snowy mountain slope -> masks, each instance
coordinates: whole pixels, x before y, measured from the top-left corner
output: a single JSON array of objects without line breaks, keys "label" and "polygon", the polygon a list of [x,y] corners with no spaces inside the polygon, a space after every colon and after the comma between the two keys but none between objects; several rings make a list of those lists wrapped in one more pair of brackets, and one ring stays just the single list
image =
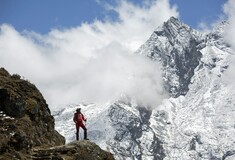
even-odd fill
[{"label": "snowy mountain slope", "polygon": [[[88,122],[87,127],[89,131],[88,136],[90,140],[95,142],[104,149],[106,149],[114,153],[117,159],[150,159],[155,159],[164,156],[163,149],[161,146],[161,142],[156,136],[150,126],[149,119],[152,112],[142,107],[120,101],[118,101],[111,104],[107,104],[103,106],[98,106],[94,104],[86,105],[70,105],[65,109],[61,111],[55,112],[54,116],[55,116],[57,126],[57,130],[67,138],[67,142],[73,141],[75,138],[75,130],[74,125],[72,121],[73,113],[76,109],[78,107],[82,108],[83,113],[88,117]],[[154,153],[159,153],[159,155]]]},{"label": "snowy mountain slope", "polygon": [[233,52],[225,42],[223,38],[223,31],[227,23],[223,22],[210,33],[205,35],[198,32],[192,29],[175,18],[171,19],[155,30],[149,39],[136,53],[145,55],[162,64],[163,74],[166,86],[173,97],[164,100],[160,106],[156,106],[150,109],[147,107],[136,104],[134,100],[130,100],[121,98],[115,102],[110,102],[104,105],[96,104],[82,105],[72,105],[68,106],[63,110],[55,112],[55,117],[57,129],[61,134],[65,135],[67,142],[75,140],[75,129],[72,121],[73,113],[77,107],[81,107],[88,120],[87,126],[89,139],[115,154],[116,159],[127,159],[186,160],[230,160],[235,159],[235,92],[234,88],[223,83],[223,74],[229,66],[228,61]]},{"label": "snowy mountain slope", "polygon": [[[235,114],[234,97],[234,90],[221,84],[221,69],[226,63],[226,59],[221,60],[214,68],[211,68],[211,65],[207,62],[211,63],[211,57],[207,59],[201,59],[205,61],[202,67],[199,65],[192,80],[192,83],[189,87],[189,92],[184,96],[180,96],[179,98],[173,99],[172,98],[161,106],[162,110],[161,111],[166,114],[170,114],[171,119],[166,119],[166,121],[170,121],[173,125],[167,126],[168,136],[162,138],[166,144],[164,148],[168,154],[167,159],[190,159],[222,159],[229,155],[227,153],[234,153],[235,145],[235,137],[234,118]],[[222,55],[218,53],[226,53],[216,48],[216,58]],[[204,56],[207,47],[202,52]],[[159,131],[156,127],[155,132]],[[156,117],[152,122],[156,121]],[[159,126],[158,124],[152,127]],[[219,63],[224,65],[218,65]]]},{"label": "snowy mountain slope", "polygon": [[140,47],[140,48],[136,53],[145,55],[153,59],[158,60],[162,63],[164,76],[164,80],[166,85],[166,87],[170,94],[174,97],[181,95],[185,95],[187,93],[190,80],[194,73],[194,70],[197,66],[201,57],[201,53],[198,51],[197,46],[202,40],[202,34],[192,29],[188,26],[182,23],[176,18],[173,17],[168,20],[170,21],[165,22],[163,26],[157,28],[146,43]]}]

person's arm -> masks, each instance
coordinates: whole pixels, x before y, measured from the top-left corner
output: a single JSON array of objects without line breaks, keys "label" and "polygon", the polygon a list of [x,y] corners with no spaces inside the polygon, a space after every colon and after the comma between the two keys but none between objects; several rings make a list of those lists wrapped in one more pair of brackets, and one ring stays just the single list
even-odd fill
[{"label": "person's arm", "polygon": [[77,123],[76,117],[77,117],[75,112],[73,119],[74,122]]},{"label": "person's arm", "polygon": [[83,121],[86,121],[86,119],[82,113],[82,117]]}]

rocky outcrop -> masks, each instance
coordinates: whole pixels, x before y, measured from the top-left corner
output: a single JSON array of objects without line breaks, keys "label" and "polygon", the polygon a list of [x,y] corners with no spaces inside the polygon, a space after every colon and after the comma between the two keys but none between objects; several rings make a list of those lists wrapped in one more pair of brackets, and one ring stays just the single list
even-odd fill
[{"label": "rocky outcrop", "polygon": [[[75,154],[72,159],[76,159],[76,156],[86,157],[111,157],[111,153],[110,155],[104,151],[102,152],[96,145],[89,142],[82,142],[71,144],[67,146],[56,147],[54,146],[65,145],[65,138],[56,131],[54,127],[54,118],[51,114],[47,104],[45,100],[39,90],[33,84],[26,80],[21,79],[20,75],[10,75],[4,68],[0,68],[0,159],[34,159],[34,158],[38,159],[41,157],[41,159],[50,159],[50,157],[57,157],[56,159],[63,159],[61,157],[71,157],[70,154]],[[50,152],[50,156],[46,158],[41,156],[42,154],[46,154]],[[41,148],[41,150],[35,151],[35,148]],[[81,149],[83,145],[84,149]],[[53,155],[54,151],[56,155]],[[48,148],[49,147],[55,147],[53,148]]]},{"label": "rocky outcrop", "polygon": [[52,160],[52,159],[61,160],[65,159],[68,160],[114,160],[113,156],[111,153],[104,151],[97,145],[96,144],[86,140],[82,140],[84,141],[80,141],[69,143],[70,144],[54,147],[52,147],[48,149],[34,149],[32,153],[32,159],[37,160],[45,159]]},{"label": "rocky outcrop", "polygon": [[25,158],[28,159],[26,155],[27,155],[30,149],[37,146],[50,146],[61,145],[65,143],[64,137],[59,134],[54,128],[54,119],[51,115],[50,111],[46,102],[42,95],[35,85],[31,84],[29,81],[21,79],[21,78],[18,74],[10,75],[5,69],[1,68],[0,71],[0,153],[1,157],[8,156],[10,155],[19,159]]}]

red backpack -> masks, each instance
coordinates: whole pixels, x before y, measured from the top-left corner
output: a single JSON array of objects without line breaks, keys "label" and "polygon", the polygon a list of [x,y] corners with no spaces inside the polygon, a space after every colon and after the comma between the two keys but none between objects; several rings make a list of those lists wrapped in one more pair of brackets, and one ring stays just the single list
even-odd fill
[{"label": "red backpack", "polygon": [[80,122],[82,122],[83,118],[83,117],[82,113],[77,113],[77,116],[76,114],[77,118],[76,116],[77,120]]}]

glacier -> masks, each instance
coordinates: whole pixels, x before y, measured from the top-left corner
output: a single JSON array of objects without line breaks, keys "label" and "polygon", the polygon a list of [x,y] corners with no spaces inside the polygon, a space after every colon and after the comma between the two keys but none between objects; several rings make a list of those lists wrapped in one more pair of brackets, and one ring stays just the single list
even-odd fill
[{"label": "glacier", "polygon": [[125,160],[231,160],[235,160],[235,93],[234,86],[225,83],[223,79],[224,74],[229,66],[229,61],[234,54],[234,52],[224,39],[223,34],[228,22],[222,22],[209,33],[201,33],[180,22],[177,18],[171,17],[169,20],[155,30],[147,41],[134,53],[146,56],[160,64],[163,71],[163,78],[165,89],[170,93],[170,98],[164,99],[161,104],[150,108],[136,103],[131,97],[120,96],[118,100],[101,104],[88,103],[67,105],[61,110],[54,111],[53,115],[55,116],[56,128],[60,133],[66,137],[67,143],[75,140],[75,126],[72,120],[76,108],[80,107],[88,120],[86,125],[88,129],[88,136],[90,140],[98,144],[104,149],[113,153],[116,159]]}]

